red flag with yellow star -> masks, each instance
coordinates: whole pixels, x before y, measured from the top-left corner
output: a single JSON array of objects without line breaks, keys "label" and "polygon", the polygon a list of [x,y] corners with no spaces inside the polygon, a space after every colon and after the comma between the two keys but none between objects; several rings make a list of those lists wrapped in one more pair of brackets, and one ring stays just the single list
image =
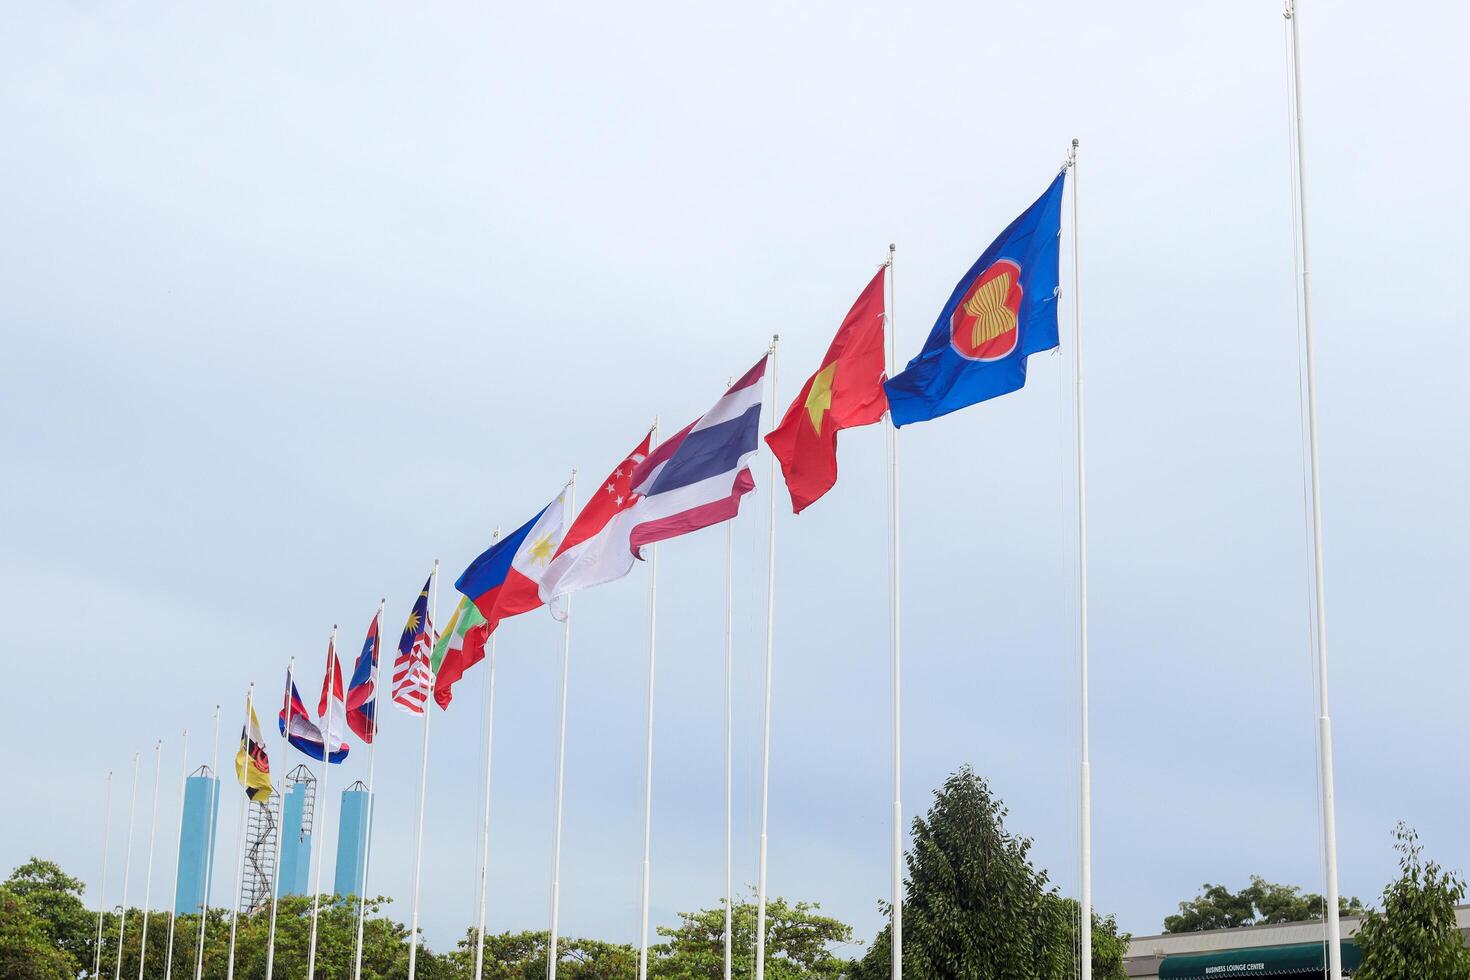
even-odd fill
[{"label": "red flag with yellow star", "polygon": [[830,490],[837,480],[837,434],[840,429],[876,423],[887,409],[883,387],[884,369],[885,267],[877,273],[858,298],[840,326],[817,372],[804,384],[779,425],[766,436],[766,441],[782,467],[795,513],[799,513]]}]

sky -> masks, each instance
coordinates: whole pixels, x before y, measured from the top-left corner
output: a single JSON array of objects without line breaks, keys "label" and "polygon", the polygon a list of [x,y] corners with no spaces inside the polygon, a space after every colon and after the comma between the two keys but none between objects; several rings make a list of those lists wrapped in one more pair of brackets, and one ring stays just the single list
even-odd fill
[{"label": "sky", "polygon": [[[353,655],[381,596],[395,636],[434,560],[444,563],[437,617],[450,614],[453,576],[503,529],[530,518],[577,468],[584,488],[621,461],[656,416],[673,428],[697,416],[781,334],[776,401],[784,408],[892,242],[898,355],[916,353],[957,278],[1079,145],[1080,292],[1063,264],[1062,350],[1033,357],[1025,390],[902,433],[903,813],[920,817],[947,775],[966,764],[985,777],[1057,886],[1076,893],[1079,733],[1075,601],[1073,301],[1080,299],[1085,351],[1095,905],[1147,934],[1206,881],[1241,887],[1252,874],[1321,891],[1283,34],[1280,3],[644,5],[69,2],[0,10],[0,454],[0,612],[9,623],[0,711],[12,790],[0,816],[0,868],[43,855],[100,890],[105,778],[114,772],[106,903],[120,902],[133,755],[142,754],[126,901],[143,902],[157,740],[162,740],[152,904],[171,893],[180,770],[212,763],[214,706],[226,771],[252,682],[269,723],[290,657],[312,702],[332,625]],[[1470,200],[1453,164],[1470,151],[1463,118],[1465,8],[1386,18],[1380,4],[1306,2],[1301,28],[1338,838],[1343,892],[1373,900],[1393,873],[1392,826],[1408,820],[1436,860],[1467,871],[1466,589],[1470,311],[1459,283],[1470,247]],[[797,518],[777,495],[768,881],[773,895],[816,902],[870,940],[887,894],[891,797],[884,433],[879,426],[843,433],[836,490]],[[650,581],[645,569],[578,598],[571,632],[561,931],[634,942],[638,924]],[[651,920],[662,927],[722,896],[725,532],[716,528],[667,544],[658,555]],[[562,630],[541,610],[507,622],[498,634],[488,926],[497,932],[546,926]],[[487,670],[477,667],[431,724],[420,921],[440,950],[475,920]],[[734,879],[756,882],[770,476],[764,455],[733,531]],[[422,723],[389,711],[375,765],[381,801],[371,885],[410,917]],[[229,901],[238,796],[223,799],[215,902]],[[367,750],[356,744],[331,789],[367,775]]]}]

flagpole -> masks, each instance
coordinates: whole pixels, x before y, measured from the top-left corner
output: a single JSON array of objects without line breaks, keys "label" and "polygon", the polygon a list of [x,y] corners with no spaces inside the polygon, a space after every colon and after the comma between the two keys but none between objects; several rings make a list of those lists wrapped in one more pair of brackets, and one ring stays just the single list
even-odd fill
[{"label": "flagpole", "polygon": [[[245,818],[248,805],[248,793],[242,792],[237,825],[238,829],[236,877],[231,899],[232,903],[231,908],[229,955],[227,970],[227,980],[233,980],[236,944],[238,912],[245,851]],[[250,718],[253,710],[253,682],[248,687],[244,728],[248,740]],[[246,780],[248,785],[248,742],[247,745],[247,775]]]},{"label": "flagpole", "polygon": [[[271,900],[271,910],[265,980],[272,980],[273,974],[278,904],[282,895],[280,878],[281,860],[283,849],[285,795],[283,783],[277,794],[278,811],[277,826],[277,842]],[[292,720],[293,700],[291,696],[293,686],[294,656],[288,660],[287,684],[285,690],[285,729],[282,734],[280,759],[282,766],[286,764],[290,745],[289,734]]]},{"label": "flagpole", "polygon": [[1086,492],[1083,350],[1080,307],[1080,272],[1079,267],[1077,154],[1080,141],[1073,138],[1066,164],[1071,171],[1072,215],[1072,299],[1074,319],[1074,362],[1078,536],[1078,637],[1080,705],[1080,835],[1079,936],[1080,980],[1092,980],[1092,901],[1089,683]]},{"label": "flagpole", "polygon": [[[567,717],[571,615],[571,595],[566,597],[562,650],[562,668],[554,814],[554,831],[550,897],[550,912],[547,980],[556,980],[558,953],[561,842],[564,787],[566,724]],[[576,470],[573,468],[568,486],[568,511],[575,514],[575,488]]]},{"label": "flagpole", "polygon": [[143,907],[142,931],[140,937],[140,953],[139,980],[143,980],[148,928],[149,910],[151,899],[151,883],[158,811],[159,786],[161,779],[161,739],[156,742],[155,751],[155,784],[150,822],[149,845],[145,883],[145,896]]},{"label": "flagpole", "polygon": [[220,706],[216,705],[214,720],[212,775],[214,781],[211,791],[208,832],[206,838],[205,880],[203,898],[200,909],[200,921],[197,933],[197,943],[195,969],[195,980],[202,980],[204,942],[211,888],[218,812],[219,784],[218,765]]},{"label": "flagpole", "polygon": [[113,773],[110,769],[107,774],[105,791],[104,814],[103,855],[101,882],[98,893],[99,908],[98,913],[98,921],[94,946],[94,967],[92,972],[94,977],[100,977],[100,968],[103,928],[106,911],[105,897],[108,860],[110,848],[110,809]]},{"label": "flagpole", "polygon": [[126,904],[130,873],[131,846],[134,823],[140,753],[134,753],[132,788],[125,851],[124,879],[121,897],[119,931],[116,961],[115,980],[121,980],[121,967],[127,908]]},{"label": "flagpole", "polygon": [[[650,545],[649,644],[646,701],[644,824],[644,846],[641,881],[638,980],[647,980],[651,849],[651,817],[653,758],[654,685],[655,681],[657,607],[657,544]],[[650,445],[657,442],[658,435],[658,422],[655,418]]]},{"label": "flagpole", "polygon": [[[473,980],[482,980],[487,894],[489,839],[491,804],[491,780],[493,757],[493,739],[496,657],[496,634],[492,631],[490,638],[490,646],[488,674],[485,792],[482,826],[482,840],[478,904],[479,913],[475,953]],[[492,534],[492,543],[500,539],[500,530],[498,526]]]},{"label": "flagpole", "polygon": [[[774,626],[774,589],[776,529],[776,462],[774,453],[769,453],[769,478],[768,482],[769,512],[766,643],[764,677],[763,753],[762,765],[761,824],[759,843],[757,928],[756,939],[756,980],[764,980],[765,972],[768,830],[770,749]],[[773,335],[770,348],[772,423],[776,422],[777,361],[779,336]]]},{"label": "flagpole", "polygon": [[[176,854],[181,849],[186,785],[187,784],[188,740],[188,729],[183,729],[182,736],[180,782],[178,846],[176,846]],[[174,938],[178,899],[178,872],[176,866],[175,875],[175,887],[169,909],[169,920],[165,969],[165,980],[171,980],[171,973],[174,950]]]},{"label": "flagpole", "polygon": [[371,670],[374,686],[373,697],[372,740],[369,744],[368,797],[367,827],[364,836],[359,904],[356,929],[354,960],[354,980],[360,980],[361,974],[365,919],[365,905],[372,836],[376,813],[375,778],[375,756],[378,737],[378,720],[380,716],[382,683],[380,673],[380,663],[382,655],[382,628],[386,599],[382,597],[376,617],[374,660]]},{"label": "flagpole", "polygon": [[724,925],[723,980],[732,980],[732,931],[733,927],[732,860],[732,708],[733,670],[733,557],[734,553],[733,520],[727,522],[725,655],[724,752]]},{"label": "flagpole", "polygon": [[337,665],[337,654],[335,644],[338,625],[334,624],[329,640],[329,652],[324,683],[327,693],[327,707],[323,732],[323,774],[321,782],[321,835],[316,834],[316,819],[314,814],[314,849],[316,853],[316,869],[313,886],[311,926],[308,959],[307,980],[314,980],[316,957],[322,868],[325,862],[325,831],[327,827],[326,815],[329,804],[328,789],[332,754],[334,745],[331,727],[336,692],[334,683]]},{"label": "flagpole", "polygon": [[[421,780],[414,876],[408,976],[408,980],[415,980],[418,943],[419,906],[424,825],[425,821],[430,718],[434,695],[435,677],[431,671],[428,695],[424,703],[424,717],[421,764]],[[430,652],[435,645],[434,624],[437,618],[437,595],[439,562],[436,558],[431,573],[429,615],[424,627]]]},{"label": "flagpole", "polygon": [[[901,648],[900,615],[899,458],[897,431],[890,419],[887,428],[887,444],[889,460],[890,546],[890,643],[892,747],[892,803],[890,900],[891,904],[890,946],[892,980],[902,980],[902,903],[903,823],[901,793]],[[889,377],[896,373],[896,339],[894,327],[894,266],[896,246],[890,242],[887,261],[889,298],[886,305],[887,317]]]},{"label": "flagpole", "polygon": [[1315,592],[1318,701],[1318,731],[1321,774],[1323,839],[1326,895],[1325,912],[1330,980],[1341,980],[1342,974],[1333,756],[1329,698],[1324,576],[1315,366],[1309,263],[1309,240],[1306,204],[1299,28],[1300,17],[1295,0],[1286,0],[1285,15],[1289,23],[1291,39],[1291,95],[1294,108],[1297,215],[1299,223],[1301,300],[1306,370],[1306,386],[1311,486],[1310,514],[1313,550],[1312,576]]}]

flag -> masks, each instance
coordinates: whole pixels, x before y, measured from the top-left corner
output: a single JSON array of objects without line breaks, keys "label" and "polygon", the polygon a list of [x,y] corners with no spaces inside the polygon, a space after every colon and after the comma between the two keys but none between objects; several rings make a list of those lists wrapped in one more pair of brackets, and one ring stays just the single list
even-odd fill
[{"label": "flag", "polygon": [[269,761],[260,727],[251,699],[247,698],[246,707],[246,721],[242,728],[240,744],[235,761],[237,778],[244,789],[249,800],[264,802],[268,800],[273,790],[271,782]]},{"label": "flag", "polygon": [[[322,761],[325,754],[323,733],[312,721],[288,670],[284,704],[277,718],[281,735],[287,738],[290,744],[312,759]],[[333,742],[337,744],[330,754],[330,763],[343,763],[349,752],[349,744],[344,740],[338,742],[338,738],[334,733]]]},{"label": "flag", "polygon": [[540,581],[565,536],[566,530],[565,487],[560,494],[531,520],[495,544],[471,562],[455,583],[456,589],[469,598],[486,620],[489,632],[493,632],[502,619],[532,610],[543,604],[540,594]]},{"label": "flag", "polygon": [[467,670],[483,659],[491,630],[488,623],[475,605],[463,596],[434,649],[430,664],[435,677],[433,691],[435,700],[442,709],[447,709],[452,699],[452,686]]},{"label": "flag", "polygon": [[376,733],[375,709],[378,678],[379,641],[381,610],[373,617],[362,648],[356,660],[346,694],[346,721],[349,728],[365,743],[372,743]]},{"label": "flag", "polygon": [[920,352],[902,372],[884,384],[894,425],[925,421],[1021,388],[1025,382],[1027,356],[1058,346],[1056,305],[1061,204],[1065,171],[1061,172],[1039,199],[993,242],[958,283]]},{"label": "flag", "polygon": [[429,622],[428,601],[434,574],[431,573],[409,614],[398,647],[399,653],[394,663],[392,698],[402,709],[412,714],[422,714],[433,684],[433,676],[429,664],[429,655],[434,642],[433,625]]},{"label": "flag", "polygon": [[778,426],[764,438],[782,467],[795,514],[799,513],[833,487],[837,478],[837,432],[841,429],[872,424],[880,420],[887,406],[882,387],[885,368],[884,339],[885,304],[884,287],[886,266],[875,275],[849,311],[827,351],[818,371],[805,383]]},{"label": "flag", "polygon": [[650,455],[651,432],[635,448],[594,491],[571,525],[556,554],[540,581],[540,594],[555,618],[562,621],[566,618],[565,597],[578,589],[603,582],[587,580],[598,576],[584,574],[585,570],[599,567],[610,548],[616,549],[615,539],[607,533],[613,517],[634,505],[636,499],[632,486],[634,470]]},{"label": "flag", "polygon": [[634,475],[634,487],[645,488],[642,499],[626,513],[633,516],[629,536],[630,551],[640,557],[644,546],[692,532],[733,518],[738,512],[741,497],[755,488],[748,462],[758,449],[763,377],[769,358],[768,353],[731,386],[699,420],[669,440],[671,453],[665,457],[661,450],[648,458]]},{"label": "flag", "polygon": [[323,733],[335,743],[339,739],[344,742],[348,728],[341,665],[335,649],[335,639],[336,631],[335,626],[328,645],[327,659],[317,713],[321,723]]}]

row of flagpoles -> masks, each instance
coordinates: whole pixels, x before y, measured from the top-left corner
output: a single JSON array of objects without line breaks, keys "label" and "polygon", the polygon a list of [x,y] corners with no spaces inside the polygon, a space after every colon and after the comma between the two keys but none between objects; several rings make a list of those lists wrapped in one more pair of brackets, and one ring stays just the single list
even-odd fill
[{"label": "row of flagpoles", "polygon": [[[902,868],[899,466],[897,430],[1018,389],[1025,384],[1027,356],[1058,346],[1059,247],[1063,190],[1071,173],[1071,252],[1077,525],[1077,580],[1080,705],[1079,786],[1079,976],[1090,980],[1092,894],[1088,674],[1086,482],[1076,165],[1078,143],[1073,141],[1064,166],[1043,195],[1005,230],[959,281],[918,355],[897,372],[892,296],[894,247],[844,320],[825,357],[764,441],[770,447],[770,500],[754,978],[765,979],[770,748],[775,586],[775,471],[779,462],[797,514],[836,484],[837,430],[887,419],[892,756],[891,913],[892,977],[902,978]],[[638,946],[639,979],[647,977],[652,834],[653,730],[657,627],[657,544],[718,523],[727,523],[724,781],[725,978],[731,976],[731,619],[733,520],[753,483],[749,464],[757,449],[767,370],[771,405],[776,407],[777,342],[695,422],[660,442],[657,423],[577,511],[576,474],[541,512],[477,557],[454,583],[462,598],[449,625],[437,635],[438,561],[409,615],[393,670],[392,701],[424,719],[408,977],[416,975],[431,699],[447,709],[455,680],[489,653],[485,782],[474,975],[483,967],[494,711],[495,629],[501,620],[546,605],[562,625],[561,662],[547,976],[556,980],[561,868],[560,859],[573,592],[622,578],[641,557],[650,574],[643,843]],[[1311,486],[1308,525],[1313,550],[1314,620],[1329,975],[1341,977],[1316,432],[1315,385],[1303,207],[1298,21],[1293,0],[1287,0],[1293,122],[1293,202],[1297,219]],[[279,724],[283,741],[324,764],[321,788],[324,803],[331,764],[347,757],[346,727],[369,746],[367,835],[362,873],[365,882],[372,831],[377,721],[383,687],[378,680],[382,603],[344,691],[333,628],[316,725],[297,696],[290,664]],[[250,799],[268,799],[272,791],[264,744],[254,712],[252,688],[236,768]],[[314,980],[322,855],[318,852],[307,976]],[[359,895],[354,977],[360,977],[365,899]],[[273,899],[266,979],[272,980],[276,913]],[[236,882],[237,909],[246,801],[242,796]],[[128,838],[131,843],[139,762],[135,755]],[[150,826],[149,878],[157,810],[157,757],[153,817]],[[196,978],[202,974],[204,919],[200,918]],[[235,917],[232,911],[229,977],[233,978]],[[103,907],[93,974],[100,972]],[[132,851],[129,845],[122,879],[126,896]],[[122,939],[120,924],[115,980],[120,980]],[[107,782],[109,829],[112,773]],[[218,707],[214,751],[218,762]]]}]

